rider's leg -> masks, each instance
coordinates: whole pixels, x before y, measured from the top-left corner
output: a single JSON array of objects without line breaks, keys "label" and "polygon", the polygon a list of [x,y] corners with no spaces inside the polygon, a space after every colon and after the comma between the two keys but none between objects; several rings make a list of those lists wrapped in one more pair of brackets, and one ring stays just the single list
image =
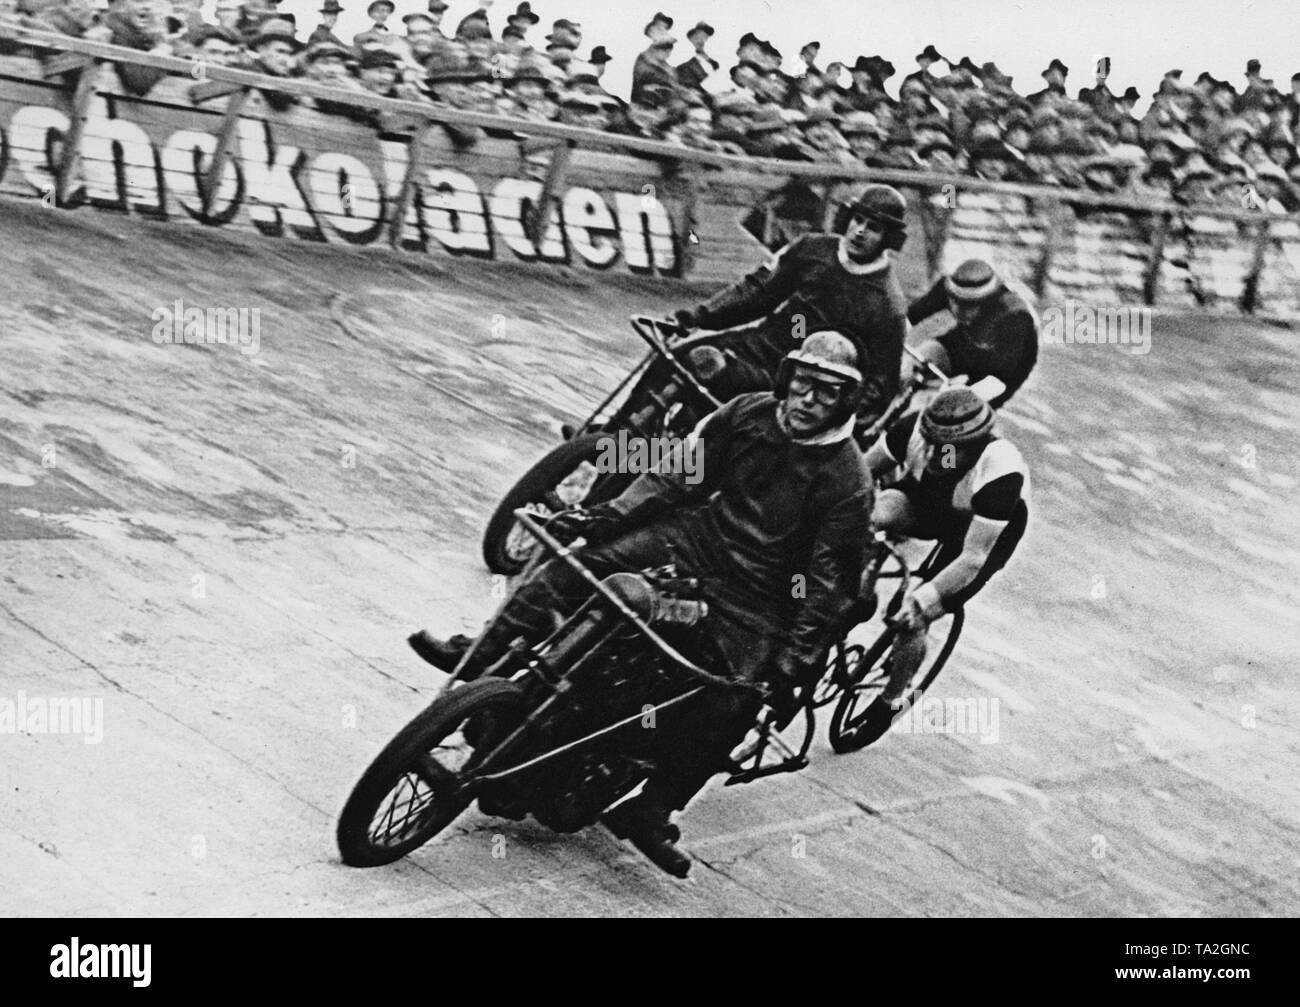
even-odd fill
[{"label": "rider's leg", "polygon": [[[943,614],[950,614],[974,597],[1007,562],[1024,534],[1028,515],[1026,506],[1022,500],[1017,505],[1013,516],[1001,533],[977,575],[962,589],[943,599]],[[885,701],[897,705],[905,698],[906,690],[926,656],[926,635],[932,619],[922,617],[917,628],[900,631],[891,652],[889,681],[883,694]],[[927,573],[927,583],[962,555],[965,533],[946,539]]]}]

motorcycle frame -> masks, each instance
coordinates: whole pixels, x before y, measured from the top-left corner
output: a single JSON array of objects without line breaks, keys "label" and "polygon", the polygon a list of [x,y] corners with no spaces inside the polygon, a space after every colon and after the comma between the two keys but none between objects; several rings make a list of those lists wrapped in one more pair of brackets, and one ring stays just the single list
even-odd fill
[{"label": "motorcycle frame", "polygon": [[677,324],[645,315],[634,315],[629,319],[634,332],[648,345],[649,350],[643,358],[605,398],[601,401],[578,429],[579,434],[589,432],[601,422],[602,418],[612,414],[610,407],[628,388],[641,378],[657,358],[663,360],[670,366],[677,377],[692,394],[715,409],[723,404],[676,358],[669,343],[659,334],[660,330],[669,334],[682,332]]},{"label": "motorcycle frame", "polygon": [[[758,687],[717,676],[684,656],[586,566],[570,547],[559,542],[523,508],[514,511],[515,518],[542,544],[542,551],[565,561],[595,592],[548,637],[528,650],[531,656],[527,666],[534,679],[550,689],[550,694],[526,715],[519,725],[479,760],[484,766],[506,752],[572,688],[571,676],[615,634],[629,626],[642,636],[675,668],[700,684],[670,698],[567,742],[532,756],[524,762],[491,772],[468,770],[461,782],[461,789],[472,796],[485,784],[498,783],[587,745],[692,698],[709,686],[766,694]],[[552,676],[544,655],[554,640],[584,618],[600,599],[609,604],[616,618],[593,645],[559,676]],[[453,680],[474,652],[472,647],[453,674]],[[507,598],[498,611],[498,617],[508,602]]]}]

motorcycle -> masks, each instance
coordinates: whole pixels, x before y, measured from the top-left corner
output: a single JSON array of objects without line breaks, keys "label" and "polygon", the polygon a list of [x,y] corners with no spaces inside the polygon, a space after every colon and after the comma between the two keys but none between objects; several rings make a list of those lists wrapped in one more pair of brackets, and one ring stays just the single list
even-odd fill
[{"label": "motorcycle", "polygon": [[[712,671],[720,660],[705,630],[708,616],[707,592],[697,580],[680,577],[672,566],[614,573],[602,580],[548,532],[535,515],[521,507],[511,515],[540,545],[524,574],[531,575],[544,556],[558,556],[590,586],[592,594],[547,637],[531,647],[518,642],[479,679],[462,683],[458,676],[473,652],[468,653],[437,697],[385,746],[356,783],[341,813],[335,834],[343,863],[356,867],[377,867],[405,857],[452,824],[476,800],[482,813],[518,820],[529,814],[552,831],[570,833],[594,824],[650,777],[669,732],[646,730],[707,689],[746,690],[762,703],[752,730],[732,753],[728,786],[806,767],[819,707],[837,702],[829,739],[836,752],[854,751],[876,741],[890,726],[891,709],[879,700],[895,632],[888,621],[915,577],[897,547],[878,537],[867,590],[849,614],[820,682],[802,690],[792,715],[778,716],[766,687],[724,678]],[[952,650],[962,624],[959,611],[907,691],[910,703],[933,681]],[[884,597],[885,627],[872,644],[849,643],[848,629],[872,619]],[[895,577],[899,582],[893,593],[881,589]]]}]

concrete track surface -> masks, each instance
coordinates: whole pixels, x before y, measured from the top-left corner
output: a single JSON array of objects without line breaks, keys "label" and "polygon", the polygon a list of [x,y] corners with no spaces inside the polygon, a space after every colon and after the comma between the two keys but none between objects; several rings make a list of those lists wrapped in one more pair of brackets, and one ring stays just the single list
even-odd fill
[{"label": "concrete track surface", "polygon": [[[996,701],[998,735],[893,732],[865,753],[836,757],[820,732],[809,770],[737,788],[710,787],[685,816],[685,845],[698,861],[687,883],[670,880],[599,828],[568,837],[470,812],[438,839],[393,867],[361,872],[339,865],[331,831],[345,795],[373,755],[429,699],[440,677],[410,654],[403,639],[414,627],[472,631],[497,603],[477,549],[486,514],[513,480],[640,355],[625,316],[689,302],[690,291],[671,284],[249,238],[5,202],[0,219],[0,700],[100,699],[102,737],[6,728],[0,739],[0,911],[7,914],[282,915],[1283,915],[1300,913],[1300,703],[1294,678],[1300,641],[1296,332],[1256,323],[1157,316],[1149,355],[1103,346],[1045,346],[1039,371],[1002,420],[1034,469],[1033,521],[1023,550],[970,608],[967,632],[933,695]],[[152,310],[176,302],[261,309],[260,350],[154,343]]]}]

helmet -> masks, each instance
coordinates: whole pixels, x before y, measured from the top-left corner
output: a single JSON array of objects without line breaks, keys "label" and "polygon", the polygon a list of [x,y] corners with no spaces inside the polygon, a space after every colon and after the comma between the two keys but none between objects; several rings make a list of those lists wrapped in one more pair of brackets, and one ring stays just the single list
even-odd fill
[{"label": "helmet", "polygon": [[920,429],[923,437],[932,443],[961,445],[983,440],[992,434],[994,423],[994,415],[990,406],[976,393],[968,387],[957,386],[944,389],[937,394],[926,407],[920,418]]},{"label": "helmet", "polygon": [[843,334],[832,330],[823,330],[809,335],[799,348],[788,353],[778,367],[774,391],[775,397],[782,401],[787,397],[791,380],[796,367],[814,370],[824,379],[842,385],[845,389],[832,416],[832,426],[841,423],[855,413],[861,397],[864,379],[861,358],[857,346]]},{"label": "helmet", "polygon": [[983,259],[970,259],[960,264],[945,280],[945,288],[950,299],[970,304],[979,303],[995,295],[1001,289],[1002,283],[993,266]]},{"label": "helmet", "polygon": [[885,248],[900,250],[906,240],[906,201],[900,192],[889,185],[871,184],[852,202],[842,203],[836,229],[837,233],[843,233],[852,219],[860,214],[883,224],[886,241]]}]

